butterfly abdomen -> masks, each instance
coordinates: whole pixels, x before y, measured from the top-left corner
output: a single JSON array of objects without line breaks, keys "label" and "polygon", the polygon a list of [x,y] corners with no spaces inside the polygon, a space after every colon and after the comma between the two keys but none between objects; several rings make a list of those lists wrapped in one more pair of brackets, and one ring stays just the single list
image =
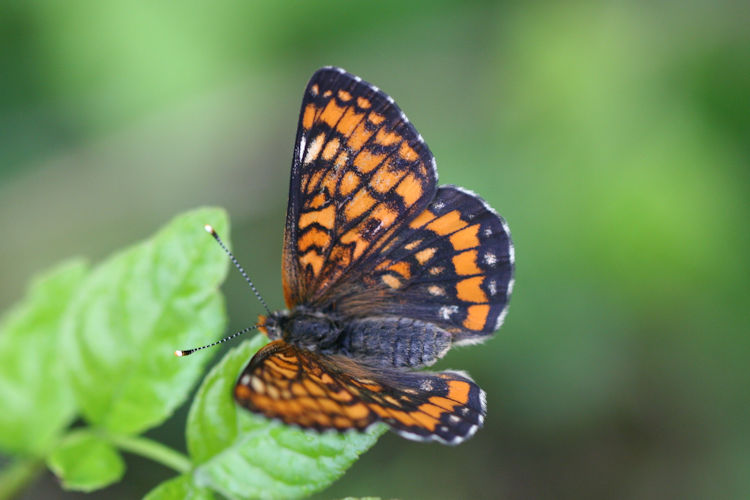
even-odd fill
[{"label": "butterfly abdomen", "polygon": [[446,354],[451,345],[451,334],[433,324],[408,318],[370,318],[351,321],[344,325],[338,345],[340,352],[352,358],[365,360],[381,366],[418,368],[431,365]]}]

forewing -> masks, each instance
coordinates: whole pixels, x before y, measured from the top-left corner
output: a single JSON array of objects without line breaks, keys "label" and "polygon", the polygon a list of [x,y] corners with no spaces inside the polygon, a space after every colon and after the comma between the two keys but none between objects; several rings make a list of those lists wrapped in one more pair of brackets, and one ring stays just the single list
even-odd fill
[{"label": "forewing", "polygon": [[363,430],[377,422],[385,422],[396,432],[409,439],[425,441],[433,440],[449,444],[456,444],[473,435],[482,424],[486,413],[484,392],[466,375],[456,372],[427,373],[372,369],[358,364],[345,357],[315,354],[278,340],[267,345],[256,354],[242,373],[235,388],[235,396],[239,404],[250,410],[292,425],[319,430],[335,429],[341,431],[349,429]]},{"label": "forewing", "polygon": [[480,341],[499,328],[505,316],[513,284],[514,253],[507,224],[495,211],[475,194],[454,186],[441,186],[430,205],[396,234],[381,251],[376,263],[340,287],[341,296],[336,299],[337,311],[346,316],[360,317],[385,316],[405,317],[431,322],[454,334],[454,343]]},{"label": "forewing", "polygon": [[308,84],[303,98],[293,159],[283,252],[283,283],[286,302],[289,307],[299,304],[326,305],[330,303],[330,292],[338,280],[376,253],[388,238],[407,222],[421,212],[434,197],[437,180],[433,156],[419,134],[391,98],[375,87],[337,68],[324,68],[315,73]]}]

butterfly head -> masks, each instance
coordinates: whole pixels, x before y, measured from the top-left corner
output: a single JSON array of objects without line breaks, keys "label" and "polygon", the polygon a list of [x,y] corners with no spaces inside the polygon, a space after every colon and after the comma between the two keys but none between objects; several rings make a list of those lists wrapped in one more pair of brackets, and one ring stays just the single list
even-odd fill
[{"label": "butterfly head", "polygon": [[289,310],[280,310],[271,313],[268,315],[259,315],[258,320],[258,328],[263,333],[271,340],[276,340],[282,338],[283,327],[289,317]]}]

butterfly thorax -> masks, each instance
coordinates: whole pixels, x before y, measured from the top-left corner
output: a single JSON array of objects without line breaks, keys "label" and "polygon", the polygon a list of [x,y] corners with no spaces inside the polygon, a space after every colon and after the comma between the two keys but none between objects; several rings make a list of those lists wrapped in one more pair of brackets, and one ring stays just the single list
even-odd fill
[{"label": "butterfly thorax", "polygon": [[332,315],[303,306],[298,306],[290,311],[286,310],[276,311],[266,317],[261,317],[261,324],[270,340],[280,339],[299,347],[313,351],[325,350],[336,344],[342,332],[340,325]]}]

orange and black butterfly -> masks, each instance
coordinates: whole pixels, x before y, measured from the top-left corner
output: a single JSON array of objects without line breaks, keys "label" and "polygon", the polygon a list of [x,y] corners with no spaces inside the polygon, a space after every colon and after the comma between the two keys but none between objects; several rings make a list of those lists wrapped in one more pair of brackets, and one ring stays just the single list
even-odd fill
[{"label": "orange and black butterfly", "polygon": [[237,402],[247,409],[284,422],[311,429],[363,430],[377,422],[385,422],[396,432],[409,439],[456,444],[473,435],[482,424],[486,413],[485,393],[463,371],[434,372],[415,371],[442,358],[452,346],[484,342],[503,322],[513,284],[514,253],[507,224],[487,203],[474,194],[457,186],[438,186],[435,160],[424,140],[390,97],[374,86],[338,68],[325,67],[315,73],[305,89],[294,150],[283,249],[283,286],[287,309],[260,317],[260,328],[272,341],[253,357],[240,376],[234,391]]}]

